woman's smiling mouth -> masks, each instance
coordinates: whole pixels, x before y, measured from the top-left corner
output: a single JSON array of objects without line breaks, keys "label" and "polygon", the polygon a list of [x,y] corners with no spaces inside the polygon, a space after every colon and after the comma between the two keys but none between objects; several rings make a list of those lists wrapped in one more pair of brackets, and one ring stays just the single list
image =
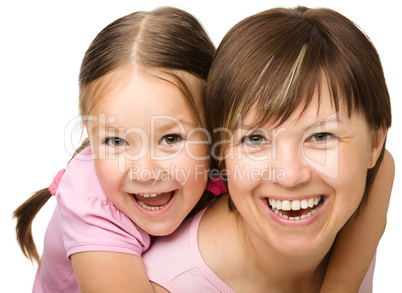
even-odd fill
[{"label": "woman's smiling mouth", "polygon": [[293,221],[297,221],[305,219],[310,217],[316,213],[323,205],[323,195],[318,196],[304,199],[300,200],[295,199],[293,200],[280,200],[276,199],[266,198],[265,199],[268,204],[269,208],[278,216],[284,219]]}]

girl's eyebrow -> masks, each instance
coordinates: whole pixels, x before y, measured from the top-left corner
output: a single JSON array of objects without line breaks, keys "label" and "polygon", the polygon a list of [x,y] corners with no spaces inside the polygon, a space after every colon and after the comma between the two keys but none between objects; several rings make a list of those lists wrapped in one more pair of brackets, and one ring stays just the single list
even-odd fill
[{"label": "girl's eyebrow", "polygon": [[186,130],[195,128],[197,127],[194,123],[186,121],[183,121],[178,119],[178,121],[176,121],[168,120],[167,122],[155,124],[154,127],[155,130],[163,132],[169,131],[176,128],[182,128],[186,129]]},{"label": "girl's eyebrow", "polygon": [[[163,123],[155,123],[154,121],[154,129],[156,129],[159,131],[167,131],[175,128],[181,125],[184,129],[196,128],[196,125],[192,122],[183,121],[178,119],[178,121],[168,120],[162,124]],[[107,123],[96,123],[92,128],[94,132],[99,130],[101,129],[105,131],[109,131],[119,129],[125,129],[128,127],[123,127],[119,125],[116,123],[111,123],[105,122]],[[138,126],[134,126],[132,127],[136,127]],[[159,124],[161,125],[156,125]]]}]

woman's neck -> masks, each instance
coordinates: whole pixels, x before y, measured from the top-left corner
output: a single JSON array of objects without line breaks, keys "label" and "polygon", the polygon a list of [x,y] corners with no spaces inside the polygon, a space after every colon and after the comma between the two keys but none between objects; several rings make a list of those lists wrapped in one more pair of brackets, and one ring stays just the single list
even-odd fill
[{"label": "woman's neck", "polygon": [[255,275],[255,282],[259,288],[270,288],[270,292],[319,292],[323,281],[329,258],[329,253],[324,253],[315,255],[303,256],[295,256],[281,255],[270,246],[265,243],[261,243],[257,237],[245,234],[239,242],[239,249],[242,253],[243,263],[247,271]]},{"label": "woman's neck", "polygon": [[243,222],[240,216],[228,210],[227,203],[227,197],[220,197],[207,211],[201,220],[199,234],[199,245],[201,253],[208,266],[228,285],[236,292],[288,292],[319,292],[325,273],[328,260],[328,253],[323,252],[317,253],[312,256],[289,256],[281,255],[259,237],[253,233],[253,229],[249,229]]}]

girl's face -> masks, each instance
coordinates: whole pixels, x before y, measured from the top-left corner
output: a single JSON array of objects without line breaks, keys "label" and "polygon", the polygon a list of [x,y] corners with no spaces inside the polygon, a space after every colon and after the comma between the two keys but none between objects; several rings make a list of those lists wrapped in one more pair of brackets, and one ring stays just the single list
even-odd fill
[{"label": "girl's face", "polygon": [[[87,126],[92,148],[96,173],[103,190],[110,201],[144,230],[152,235],[164,235],[172,233],[181,223],[200,198],[206,185],[207,177],[207,169],[209,165],[208,150],[204,133],[197,129],[197,122],[181,90],[172,83],[172,78],[166,74],[155,72],[159,77],[135,68],[123,75],[123,82],[110,83],[114,86],[104,96]],[[188,74],[183,74],[183,78],[197,103],[201,101],[201,86]]]},{"label": "girl's face", "polygon": [[258,128],[253,121],[255,121],[253,110],[241,120],[241,125],[234,131],[233,142],[226,151],[226,165],[228,176],[228,186],[231,197],[241,216],[247,234],[264,248],[268,246],[283,255],[306,256],[319,252],[326,253],[332,244],[337,234],[360,204],[365,188],[367,170],[375,165],[383,143],[377,140],[375,135],[369,128],[363,115],[353,112],[349,118],[347,108],[341,104],[340,110],[337,114],[332,107],[329,92],[324,90],[321,94],[320,107],[316,96],[305,111],[300,117],[300,108],[280,126],[274,129],[268,125]]}]

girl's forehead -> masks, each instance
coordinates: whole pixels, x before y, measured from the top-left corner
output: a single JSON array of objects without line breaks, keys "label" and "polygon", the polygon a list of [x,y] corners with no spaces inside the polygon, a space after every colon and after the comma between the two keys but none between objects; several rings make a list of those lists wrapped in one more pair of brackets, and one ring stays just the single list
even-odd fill
[{"label": "girl's forehead", "polygon": [[[113,71],[92,82],[88,87],[86,98],[87,103],[94,104],[99,110],[99,107],[104,108],[113,101],[114,97],[127,87],[133,82],[134,71],[139,76],[144,79],[156,81],[158,82],[163,81],[175,88],[182,95],[186,95],[187,91],[196,98],[200,98],[203,84],[198,77],[196,77],[189,73],[178,70],[172,70],[160,68],[150,68],[136,64],[129,64],[120,67]],[[93,107],[91,108],[95,110],[97,108]]]}]

